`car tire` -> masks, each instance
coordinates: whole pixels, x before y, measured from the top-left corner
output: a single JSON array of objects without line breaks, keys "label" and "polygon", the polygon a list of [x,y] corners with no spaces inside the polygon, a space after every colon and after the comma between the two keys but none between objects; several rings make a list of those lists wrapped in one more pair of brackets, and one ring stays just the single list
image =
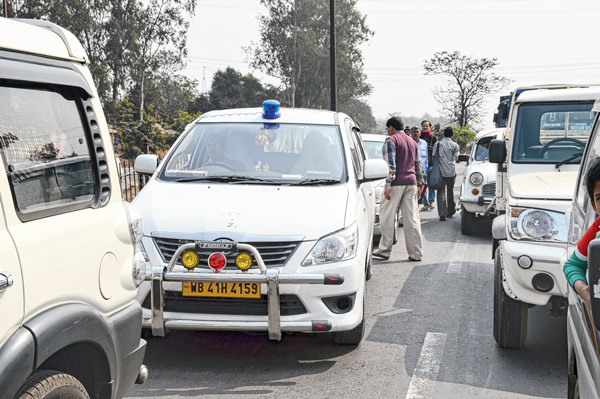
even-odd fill
[{"label": "car tire", "polygon": [[527,329],[527,314],[528,308],[527,304],[513,299],[505,293],[502,281],[502,268],[500,252],[500,248],[497,247],[494,262],[494,308],[493,331],[494,338],[499,347],[510,349],[520,349],[523,345],[526,339]]},{"label": "car tire", "polygon": [[15,398],[22,399],[58,399],[62,398],[77,399],[90,399],[90,398],[85,388],[80,381],[71,375],[57,371],[45,370],[33,374],[25,383]]},{"label": "car tire", "polygon": [[363,296],[363,316],[361,321],[359,325],[354,328],[350,330],[346,331],[335,332],[333,335],[334,340],[337,344],[348,345],[359,345],[364,337],[365,327],[366,303],[366,284],[365,286]]},{"label": "car tire", "polygon": [[580,395],[577,375],[573,374],[569,374],[568,377],[568,394],[567,398],[570,399],[580,399]]},{"label": "car tire", "polygon": [[464,235],[471,235],[477,233],[477,225],[478,221],[475,214],[467,211],[461,204],[461,233]]}]

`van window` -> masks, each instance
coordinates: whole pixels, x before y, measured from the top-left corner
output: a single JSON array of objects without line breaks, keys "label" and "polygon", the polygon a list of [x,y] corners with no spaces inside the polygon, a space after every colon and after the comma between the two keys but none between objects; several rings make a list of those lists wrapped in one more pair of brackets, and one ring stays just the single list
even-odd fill
[{"label": "van window", "polygon": [[45,87],[19,86],[6,86],[0,86],[0,150],[11,187],[16,210],[23,221],[45,216],[48,212],[57,213],[92,204],[95,199],[97,191],[90,153],[90,146],[83,122],[76,91],[69,89],[57,91]]}]

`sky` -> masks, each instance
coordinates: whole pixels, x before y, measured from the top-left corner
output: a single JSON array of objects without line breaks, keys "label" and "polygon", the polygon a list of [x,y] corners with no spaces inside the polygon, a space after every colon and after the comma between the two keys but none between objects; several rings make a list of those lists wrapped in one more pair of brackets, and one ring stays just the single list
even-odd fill
[{"label": "sky", "polygon": [[[396,111],[407,116],[420,116],[426,113],[437,115],[442,111],[433,96],[434,88],[444,86],[444,81],[438,77],[424,75],[423,64],[439,51],[456,51],[477,58],[497,58],[499,64],[495,72],[512,80],[506,88],[490,96],[482,110],[483,116],[478,128],[492,128],[492,116],[500,95],[506,94],[518,86],[537,84],[572,83],[600,83],[600,54],[595,43],[600,31],[596,27],[600,18],[600,0],[358,0],[357,7],[366,18],[367,24],[375,34],[362,48],[367,79],[373,87],[371,95],[365,99],[372,108],[374,116],[381,119]],[[188,61],[183,74],[198,81],[201,89],[209,90],[213,73],[230,66],[244,73],[251,72],[265,82],[276,83],[272,78],[249,68],[249,59],[244,48],[260,41],[258,16],[266,12],[258,0],[199,0],[195,16],[191,19],[188,37]]]}]

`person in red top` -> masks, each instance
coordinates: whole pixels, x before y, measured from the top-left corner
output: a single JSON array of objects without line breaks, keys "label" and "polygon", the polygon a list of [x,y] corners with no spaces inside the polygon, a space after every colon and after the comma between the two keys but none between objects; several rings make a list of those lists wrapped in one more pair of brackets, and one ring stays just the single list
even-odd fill
[{"label": "person in red top", "polygon": [[[590,295],[587,277],[588,257],[587,259],[589,243],[597,237],[600,230],[600,217],[598,217],[579,241],[575,250],[565,264],[563,270],[568,282],[585,302],[590,306]],[[586,186],[591,203],[597,215],[600,214],[600,158],[593,163],[588,171],[586,177]]]}]

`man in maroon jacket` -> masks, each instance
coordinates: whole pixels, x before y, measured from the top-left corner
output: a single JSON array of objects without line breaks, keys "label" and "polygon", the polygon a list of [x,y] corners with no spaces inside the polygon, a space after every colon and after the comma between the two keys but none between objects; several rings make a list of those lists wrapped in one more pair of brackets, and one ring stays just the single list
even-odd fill
[{"label": "man in maroon jacket", "polygon": [[385,141],[383,147],[383,156],[389,167],[389,174],[386,180],[384,192],[380,207],[380,215],[381,237],[378,249],[373,252],[374,257],[385,260],[390,258],[393,242],[395,214],[400,207],[403,219],[405,242],[410,261],[420,261],[423,255],[422,246],[422,238],[419,213],[417,200],[418,188],[423,183],[422,174],[422,169],[416,142],[410,137],[403,133],[403,120],[398,117],[391,117],[386,124],[388,137]]}]

